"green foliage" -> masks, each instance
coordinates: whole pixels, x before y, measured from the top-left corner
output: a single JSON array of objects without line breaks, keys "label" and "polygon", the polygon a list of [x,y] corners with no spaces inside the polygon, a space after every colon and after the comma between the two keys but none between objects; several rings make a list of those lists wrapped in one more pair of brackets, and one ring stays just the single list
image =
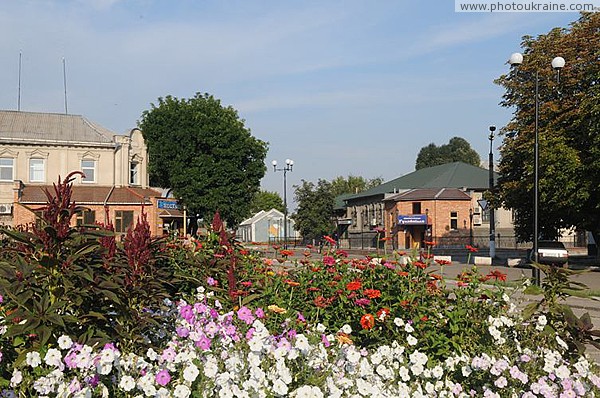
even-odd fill
[{"label": "green foliage", "polygon": [[71,219],[80,209],[71,201],[73,172],[64,180],[55,185],[53,193],[47,190],[48,204],[40,209],[41,214],[30,230],[17,231],[4,228],[3,249],[0,253],[0,294],[8,299],[6,322],[7,330],[2,337],[14,350],[9,355],[24,355],[29,349],[55,344],[58,337],[65,334],[80,342],[90,344],[120,341],[123,346],[144,346],[152,343],[152,335],[157,326],[152,312],[160,309],[162,299],[170,296],[169,285],[171,278],[169,269],[160,267],[160,262],[154,255],[157,251],[149,237],[149,227],[145,219],[139,220],[135,228],[128,231],[125,239],[127,248],[113,246],[115,233],[98,225],[71,227]]},{"label": "green foliage", "polygon": [[369,179],[367,179],[361,176],[356,176],[350,175],[345,178],[341,176],[334,178],[331,182],[331,188],[332,194],[335,198],[340,195],[350,193],[355,194],[367,190],[383,183],[383,179],[380,177]]},{"label": "green foliage", "polygon": [[297,208],[296,212],[292,217],[296,224],[296,229],[300,232],[304,239],[310,240],[314,239],[319,240],[325,235],[330,234],[334,229],[334,225],[332,220],[334,199],[331,189],[331,184],[325,180],[319,179],[316,185],[314,183],[303,180],[301,186],[294,186],[295,192],[295,200],[297,204]]},{"label": "green foliage", "polygon": [[139,126],[142,131],[148,147],[149,159],[149,172],[152,183],[160,186],[173,188],[175,195],[180,198],[191,212],[198,214],[205,219],[211,219],[217,209],[230,225],[235,225],[244,219],[250,212],[250,205],[260,186],[260,182],[266,171],[264,161],[267,149],[266,143],[253,137],[233,108],[222,106],[219,100],[210,95],[197,93],[192,99],[180,99],[170,96],[158,99],[158,105],[152,105],[150,110],[144,111]]},{"label": "green foliage", "polygon": [[[558,235],[559,229],[574,226],[591,231],[599,237],[600,226],[600,137],[597,133],[600,126],[600,65],[598,61],[600,54],[600,14],[583,14],[569,29],[556,28],[536,38],[525,36],[522,42],[524,57],[523,64],[497,79],[496,83],[506,88],[501,105],[515,108],[514,117],[503,130],[505,136],[501,147],[500,178],[498,182],[500,199],[505,207],[515,210],[515,232],[520,241],[530,241],[533,237],[533,209],[535,114],[535,94],[536,76],[539,83],[539,156],[539,228],[542,236],[550,240]],[[551,67],[551,60],[558,55],[566,59],[566,66],[561,70],[559,83],[556,73]]]},{"label": "green foliage", "polygon": [[481,160],[479,155],[470,145],[465,139],[458,137],[454,137],[449,140],[448,144],[437,146],[433,143],[431,143],[420,150],[416,160],[415,169],[417,170],[421,169],[458,161],[476,166],[480,166]]},{"label": "green foliage", "polygon": [[284,206],[282,198],[280,197],[278,193],[274,192],[260,190],[260,191],[256,193],[252,201],[250,208],[250,212],[247,216],[251,216],[262,210],[264,211],[268,211],[274,208],[284,213]]}]

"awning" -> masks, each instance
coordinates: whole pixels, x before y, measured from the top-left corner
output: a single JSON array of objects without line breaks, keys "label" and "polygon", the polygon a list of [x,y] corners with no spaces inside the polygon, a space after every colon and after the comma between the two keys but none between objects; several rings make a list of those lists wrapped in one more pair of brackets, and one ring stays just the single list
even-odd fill
[{"label": "awning", "polygon": [[183,214],[180,210],[172,209],[165,209],[159,213],[159,218],[183,218]]}]

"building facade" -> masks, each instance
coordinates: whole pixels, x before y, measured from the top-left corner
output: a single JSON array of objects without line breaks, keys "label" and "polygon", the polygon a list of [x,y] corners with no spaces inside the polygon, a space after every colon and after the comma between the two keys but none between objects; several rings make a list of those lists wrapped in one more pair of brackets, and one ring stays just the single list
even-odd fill
[{"label": "building facade", "polygon": [[73,182],[73,201],[87,209],[72,222],[87,224],[111,222],[118,233],[124,233],[142,213],[146,213],[153,235],[162,235],[165,226],[180,221],[182,216],[174,199],[162,198],[161,191],[149,187],[147,148],[141,131],[136,128],[123,135],[119,135],[79,115],[12,111],[0,111],[0,224],[11,226],[24,225],[35,221],[35,215],[33,211],[46,203],[45,191],[53,191],[53,184],[73,171],[81,171],[83,175],[78,175]]},{"label": "building facade", "polygon": [[[489,188],[489,170],[459,162],[455,162],[415,171],[360,193],[343,197],[344,206],[335,208],[344,214],[337,216],[338,228],[342,245],[349,247],[376,247],[382,245],[381,236],[387,237],[382,241],[387,245],[399,248],[412,248],[416,244],[422,246],[426,238],[435,239],[438,246],[454,246],[472,242],[477,246],[489,243],[490,217],[490,210],[482,200],[484,194]],[[510,236],[514,245],[514,231],[511,212],[505,209],[495,209],[495,230],[498,236]],[[413,224],[406,224],[412,217],[408,217],[401,225],[399,217],[421,215],[421,219],[412,218]],[[422,195],[421,199],[417,199],[417,195]]]},{"label": "building facade", "polygon": [[261,210],[251,217],[243,221],[239,226],[236,232],[237,239],[243,242],[278,243],[291,240],[295,241],[299,238],[299,234],[296,230],[294,221],[287,216],[287,237],[284,237],[284,214],[280,211],[276,209],[272,209],[268,211]]}]

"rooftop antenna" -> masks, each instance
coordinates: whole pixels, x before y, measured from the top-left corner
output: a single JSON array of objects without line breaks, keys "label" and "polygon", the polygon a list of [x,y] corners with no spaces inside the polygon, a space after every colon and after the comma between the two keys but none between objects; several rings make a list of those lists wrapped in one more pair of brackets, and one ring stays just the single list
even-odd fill
[{"label": "rooftop antenna", "polygon": [[68,114],[67,99],[67,90],[66,71],[66,62],[64,57],[62,58],[63,68],[63,72],[64,92],[64,96],[65,110],[65,114]]},{"label": "rooftop antenna", "polygon": [[19,58],[18,77],[18,111],[20,111],[21,103],[21,75],[22,57],[22,53],[20,50],[19,54]]}]

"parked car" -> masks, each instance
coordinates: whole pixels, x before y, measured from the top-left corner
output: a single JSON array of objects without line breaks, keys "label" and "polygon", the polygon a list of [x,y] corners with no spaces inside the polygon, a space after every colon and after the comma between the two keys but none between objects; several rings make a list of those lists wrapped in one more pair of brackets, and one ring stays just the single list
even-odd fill
[{"label": "parked car", "polygon": [[[547,265],[551,265],[562,266],[567,264],[569,255],[567,250],[562,242],[556,241],[538,241],[538,263]],[[528,259],[532,262],[535,260],[533,254],[533,250],[529,251]]]}]

